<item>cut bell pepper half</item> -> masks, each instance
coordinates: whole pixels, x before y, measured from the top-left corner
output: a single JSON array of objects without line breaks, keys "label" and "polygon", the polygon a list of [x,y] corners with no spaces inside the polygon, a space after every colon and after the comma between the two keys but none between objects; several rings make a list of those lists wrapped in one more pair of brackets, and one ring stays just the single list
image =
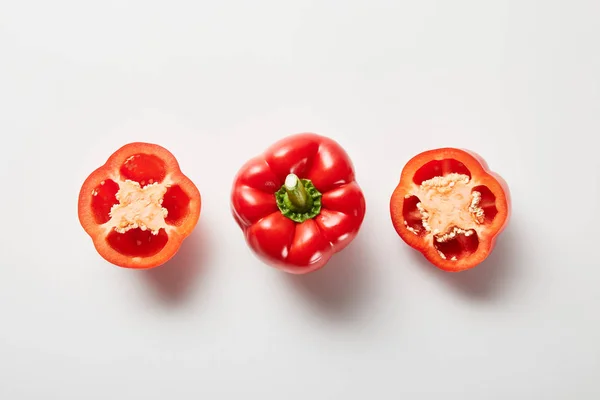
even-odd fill
[{"label": "cut bell pepper half", "polygon": [[366,206],[364,196],[355,178],[354,167],[346,151],[332,139],[312,133],[301,133],[284,138],[268,147],[264,153],[251,159],[243,165],[234,180],[231,195],[231,206],[233,217],[240,227],[249,246],[265,263],[292,274],[305,274],[322,268],[334,254],[345,248],[357,235],[364,218]]},{"label": "cut bell pepper half", "polygon": [[82,227],[91,238],[98,253],[106,260],[115,265],[126,268],[143,269],[152,268],[163,264],[176,254],[185,238],[189,236],[199,220],[201,205],[201,197],[199,191],[192,181],[181,172],[178,162],[171,152],[156,144],[135,142],[125,145],[112,154],[104,164],[89,175],[81,187],[78,200],[78,216]]},{"label": "cut bell pepper half", "polygon": [[510,217],[510,194],[506,182],[497,174],[491,171],[483,158],[472,151],[453,148],[440,148],[423,152],[410,159],[402,171],[399,182],[390,199],[390,212],[393,225],[398,234],[408,245],[422,253],[428,261],[444,271],[457,272],[470,269],[478,265],[487,258],[494,248],[497,238],[507,225]]}]

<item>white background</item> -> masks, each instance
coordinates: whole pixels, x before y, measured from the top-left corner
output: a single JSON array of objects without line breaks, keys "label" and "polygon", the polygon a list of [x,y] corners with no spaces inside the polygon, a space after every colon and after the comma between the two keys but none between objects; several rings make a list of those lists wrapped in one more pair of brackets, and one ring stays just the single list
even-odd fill
[{"label": "white background", "polygon": [[[600,131],[600,2],[595,0],[433,1],[134,1],[5,1],[0,5],[0,169],[2,219],[0,273],[0,398],[5,399],[290,399],[600,399],[600,264],[598,253],[600,163],[597,138]],[[303,277],[290,276],[262,264],[251,253],[229,211],[230,182],[242,163],[285,135],[309,130],[337,139],[351,156],[367,202],[367,215],[358,238],[322,271]],[[78,223],[76,201],[82,180],[122,144],[138,140],[159,143],[172,151],[203,194],[203,209],[198,227],[172,263],[146,272],[121,269],[103,261]],[[473,271],[453,275],[436,270],[402,242],[391,226],[388,201],[406,161],[420,151],[441,146],[465,147],[477,151],[510,183],[514,214],[492,257]]]}]

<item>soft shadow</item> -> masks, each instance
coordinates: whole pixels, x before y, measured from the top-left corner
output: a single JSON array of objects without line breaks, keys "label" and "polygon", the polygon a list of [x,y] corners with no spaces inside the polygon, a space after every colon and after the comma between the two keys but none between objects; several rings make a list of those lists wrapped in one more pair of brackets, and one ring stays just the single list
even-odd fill
[{"label": "soft shadow", "polygon": [[208,236],[205,231],[206,226],[199,224],[192,234],[184,240],[179,251],[173,258],[163,265],[146,271],[142,271],[143,278],[148,281],[160,300],[168,304],[174,304],[185,300],[191,289],[194,283],[198,278],[201,272],[207,256],[207,249],[211,246],[207,241]]},{"label": "soft shadow", "polygon": [[367,247],[359,236],[342,251],[334,255],[324,267],[314,272],[304,275],[294,275],[286,274],[286,277],[290,282],[317,311],[325,313],[330,316],[342,319],[354,319],[367,298],[372,279],[371,264],[368,259]]},{"label": "soft shadow", "polygon": [[491,301],[508,294],[519,274],[520,254],[518,231],[510,225],[497,239],[495,248],[485,261],[472,269],[456,273],[441,271],[428,262],[421,254],[415,252],[421,264],[457,291],[471,298],[486,301]]}]

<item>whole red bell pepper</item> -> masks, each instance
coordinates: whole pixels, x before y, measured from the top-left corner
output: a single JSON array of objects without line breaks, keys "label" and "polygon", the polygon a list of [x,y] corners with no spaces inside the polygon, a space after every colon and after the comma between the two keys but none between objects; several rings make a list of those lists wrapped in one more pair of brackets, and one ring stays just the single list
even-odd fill
[{"label": "whole red bell pepper", "polygon": [[234,218],[243,231],[248,244],[258,257],[271,266],[293,274],[309,273],[323,267],[335,253],[343,249],[356,237],[364,218],[366,207],[364,195],[355,179],[354,167],[346,151],[332,139],[312,133],[303,133],[289,136],[273,144],[261,155],[246,162],[235,178],[231,195],[231,207]]}]

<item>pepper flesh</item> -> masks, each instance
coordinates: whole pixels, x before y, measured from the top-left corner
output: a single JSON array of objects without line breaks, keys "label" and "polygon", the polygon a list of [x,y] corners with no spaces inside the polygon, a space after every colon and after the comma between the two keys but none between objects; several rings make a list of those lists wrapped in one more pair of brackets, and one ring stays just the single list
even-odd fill
[{"label": "pepper flesh", "polygon": [[510,213],[510,199],[508,187],[502,178],[490,170],[485,161],[478,155],[470,151],[451,148],[443,148],[424,152],[412,158],[403,169],[400,180],[390,199],[390,212],[394,227],[401,238],[409,245],[420,252],[432,263],[442,270],[457,272],[473,268],[487,258],[493,249],[498,236],[506,227]]},{"label": "pepper flesh", "polygon": [[231,194],[231,207],[233,216],[240,227],[249,246],[262,261],[274,267],[293,274],[305,274],[322,268],[334,254],[345,248],[357,235],[365,215],[365,198],[355,178],[353,165],[347,153],[338,143],[326,137],[312,133],[303,133],[289,136],[273,144],[261,155],[253,158],[244,164],[235,178]]},{"label": "pepper flesh", "polygon": [[183,174],[175,157],[166,149],[158,145],[146,143],[130,143],[120,148],[110,156],[106,163],[90,174],[81,187],[78,203],[78,215],[81,225],[91,238],[98,253],[106,260],[119,267],[142,269],[155,267],[163,264],[176,254],[182,242],[193,230],[199,218],[201,203],[200,193],[192,181]]}]

